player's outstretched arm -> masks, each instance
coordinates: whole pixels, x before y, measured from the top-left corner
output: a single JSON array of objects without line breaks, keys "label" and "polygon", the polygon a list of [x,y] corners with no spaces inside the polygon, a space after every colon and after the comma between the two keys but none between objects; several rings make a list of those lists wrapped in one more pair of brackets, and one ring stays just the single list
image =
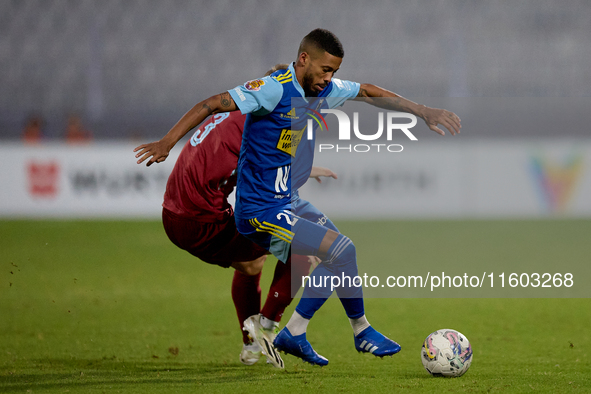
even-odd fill
[{"label": "player's outstretched arm", "polygon": [[433,131],[441,135],[445,135],[444,131],[437,126],[443,124],[453,135],[460,133],[461,125],[461,120],[456,114],[448,110],[433,108],[418,104],[387,90],[371,84],[361,84],[357,98],[355,100],[363,101],[375,106],[386,109],[410,113],[423,119],[429,128]]},{"label": "player's outstretched arm", "polygon": [[234,101],[228,92],[225,92],[220,94],[213,96],[197,104],[182,117],[161,140],[136,147],[134,151],[139,159],[136,163],[140,164],[149,158],[151,159],[145,164],[149,166],[154,163],[159,163],[164,161],[167,157],[170,151],[181,138],[204,121],[208,116],[217,113],[234,111],[238,109]]},{"label": "player's outstretched arm", "polygon": [[313,166],[311,170],[311,172],[309,178],[313,178],[316,179],[318,183],[322,183],[321,177],[331,177],[335,179],[337,179],[337,174],[335,173],[331,170],[327,168]]}]

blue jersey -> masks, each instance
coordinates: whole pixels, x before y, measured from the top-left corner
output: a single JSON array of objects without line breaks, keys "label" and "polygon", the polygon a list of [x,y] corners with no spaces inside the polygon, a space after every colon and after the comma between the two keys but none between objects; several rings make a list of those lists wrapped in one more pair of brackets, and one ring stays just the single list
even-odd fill
[{"label": "blue jersey", "polygon": [[304,91],[296,79],[293,63],[287,70],[280,70],[267,77],[249,82],[228,91],[243,114],[247,114],[238,164],[238,173],[235,214],[238,218],[249,219],[270,208],[288,203],[292,194],[308,180],[313,162],[315,139],[313,130],[308,131],[309,119],[313,119],[308,115],[326,108],[333,108],[341,105],[347,100],[357,96],[359,89],[358,83],[333,78],[330,84],[315,99],[306,99]]}]

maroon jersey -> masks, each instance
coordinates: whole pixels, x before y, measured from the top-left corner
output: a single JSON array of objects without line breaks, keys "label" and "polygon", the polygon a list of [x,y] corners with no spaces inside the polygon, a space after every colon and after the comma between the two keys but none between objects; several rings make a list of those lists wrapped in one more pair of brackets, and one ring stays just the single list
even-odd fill
[{"label": "maroon jersey", "polygon": [[163,204],[164,208],[179,216],[193,218],[201,222],[212,223],[226,219],[234,213],[227,199],[236,184],[236,170],[246,115],[242,115],[239,111],[215,114],[197,130],[183,148],[168,180]]}]

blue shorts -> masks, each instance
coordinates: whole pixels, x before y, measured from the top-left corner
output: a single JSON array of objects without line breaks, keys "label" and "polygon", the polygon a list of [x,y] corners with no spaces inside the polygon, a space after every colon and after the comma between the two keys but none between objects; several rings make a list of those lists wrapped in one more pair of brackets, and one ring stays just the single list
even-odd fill
[{"label": "blue shorts", "polygon": [[282,262],[286,262],[291,253],[302,255],[317,255],[320,244],[328,229],[339,231],[328,217],[307,201],[299,198],[296,194],[291,201],[281,206],[270,209],[253,218],[241,219],[235,218],[238,231],[253,242],[269,251]]}]

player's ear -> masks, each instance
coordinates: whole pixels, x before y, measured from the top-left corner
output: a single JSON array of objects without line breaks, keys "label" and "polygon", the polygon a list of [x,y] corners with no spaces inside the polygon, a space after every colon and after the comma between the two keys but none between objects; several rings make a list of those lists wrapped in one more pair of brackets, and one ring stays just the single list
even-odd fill
[{"label": "player's ear", "polygon": [[302,52],[299,54],[298,61],[302,66],[306,66],[308,62],[309,64],[310,59],[310,55],[306,52]]}]

